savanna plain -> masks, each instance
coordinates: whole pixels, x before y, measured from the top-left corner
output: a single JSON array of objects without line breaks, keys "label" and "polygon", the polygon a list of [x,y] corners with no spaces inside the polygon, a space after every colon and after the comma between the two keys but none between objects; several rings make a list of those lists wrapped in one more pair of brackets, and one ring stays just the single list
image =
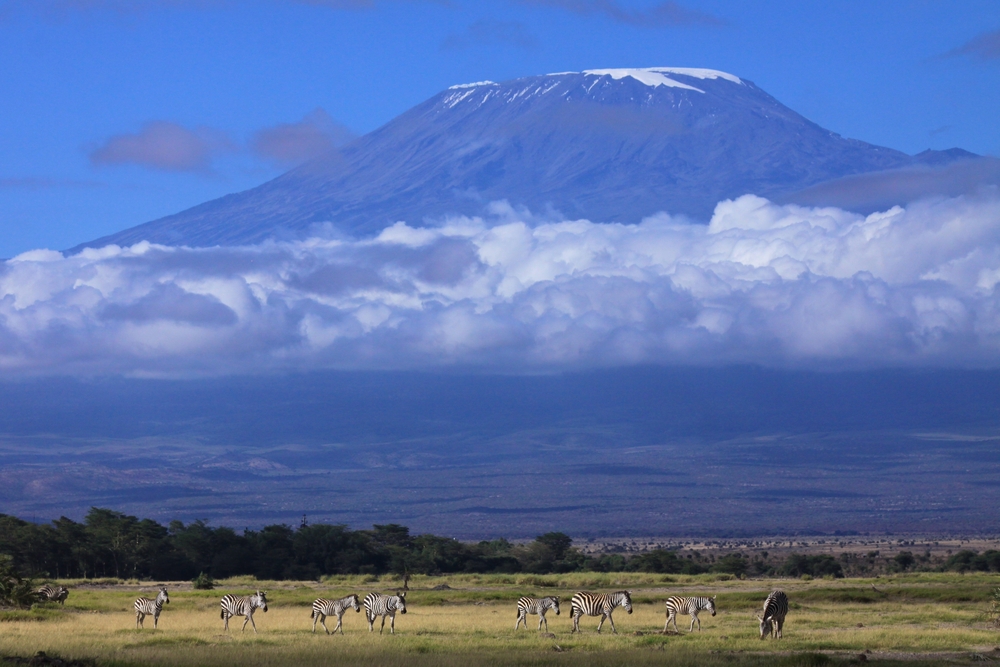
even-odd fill
[{"label": "savanna plain", "polygon": [[[64,607],[47,603],[29,610],[0,612],[0,653],[6,662],[33,656],[39,651],[66,660],[82,660],[94,665],[322,665],[341,663],[356,665],[828,665],[870,663],[919,665],[958,664],[1000,661],[1000,633],[991,622],[990,610],[1000,578],[997,574],[917,573],[867,579],[737,579],[730,575],[576,574],[559,575],[491,575],[417,576],[410,579],[406,614],[396,616],[396,632],[370,633],[363,614],[350,610],[344,617],[344,635],[327,636],[320,625],[311,633],[312,599],[373,591],[395,592],[402,584],[395,576],[331,576],[319,582],[260,582],[248,577],[217,581],[215,590],[194,590],[189,582],[167,584],[171,596],[155,631],[148,617],[144,629],[136,629],[132,604],[137,595],[153,596],[159,584],[118,580],[61,582],[72,589]],[[576,590],[607,591],[632,590],[634,614],[616,609],[617,636],[606,622],[602,634],[595,632],[599,618],[583,617],[580,634],[572,634],[568,600]],[[680,633],[663,633],[666,597],[673,595],[717,596],[718,615],[701,614],[702,631],[687,632],[688,617],[679,618]],[[231,619],[229,632],[224,632],[218,599],[227,592],[245,593],[259,588],[268,591],[269,611],[255,614],[258,632],[240,630],[242,618]],[[791,604],[782,640],[759,640],[755,616],[769,590],[785,589]],[[516,600],[523,594],[561,596],[562,615],[549,614],[549,634],[537,630],[537,616],[529,616],[529,630],[514,630]]]}]

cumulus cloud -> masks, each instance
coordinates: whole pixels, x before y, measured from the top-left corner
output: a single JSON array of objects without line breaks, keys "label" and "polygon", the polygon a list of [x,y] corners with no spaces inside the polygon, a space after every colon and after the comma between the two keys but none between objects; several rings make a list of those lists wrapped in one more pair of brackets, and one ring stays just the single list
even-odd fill
[{"label": "cumulus cloud", "polygon": [[977,58],[981,60],[993,60],[1000,59],[1000,30],[982,33],[961,46],[945,54],[947,56],[969,56]]},{"label": "cumulus cloud", "polygon": [[864,216],[839,209],[779,205],[751,195],[719,203],[709,226],[684,224],[663,213],[637,225],[601,224],[584,220],[526,223],[523,214],[498,202],[486,218],[453,218],[433,228],[414,228],[400,221],[369,240],[319,239],[244,247],[192,249],[149,245],[88,249],[69,257],[47,250],[32,251],[0,264],[0,366],[6,374],[65,373],[115,373],[174,376],[324,368],[476,368],[506,372],[528,372],[644,363],[675,364],[757,363],[770,366],[816,368],[899,366],[997,367],[1000,360],[1000,195],[993,193],[925,201]]},{"label": "cumulus cloud", "polygon": [[322,155],[349,142],[356,136],[346,127],[338,123],[322,108],[317,108],[297,122],[281,124],[258,131],[250,141],[250,148],[257,156],[283,164],[297,164]]},{"label": "cumulus cloud", "polygon": [[139,132],[132,134],[121,134],[112,136],[103,144],[90,152],[89,157],[93,165],[111,165],[132,164],[165,171],[208,171],[214,158],[220,154],[234,150],[235,146],[223,132],[204,127],[189,129],[175,123],[166,121],[153,121],[144,125]]},{"label": "cumulus cloud", "polygon": [[672,1],[663,2],[645,9],[631,9],[614,0],[520,0],[521,4],[558,7],[577,14],[584,15],[599,14],[623,24],[641,27],[661,27],[668,26],[701,25],[715,26],[724,25],[725,21],[713,15],[684,7]]},{"label": "cumulus cloud", "polygon": [[537,41],[525,25],[518,21],[502,21],[491,19],[483,19],[473,23],[463,32],[450,35],[442,41],[441,49],[458,49],[489,44],[511,45],[521,48],[531,48],[537,45]]}]

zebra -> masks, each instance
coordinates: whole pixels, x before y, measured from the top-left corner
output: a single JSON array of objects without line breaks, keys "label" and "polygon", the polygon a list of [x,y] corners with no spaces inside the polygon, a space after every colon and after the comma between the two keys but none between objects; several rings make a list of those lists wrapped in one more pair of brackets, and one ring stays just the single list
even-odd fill
[{"label": "zebra", "polygon": [[382,617],[380,631],[382,635],[386,616],[390,617],[390,632],[394,635],[394,625],[395,615],[398,610],[402,615],[407,613],[405,602],[406,591],[391,596],[387,596],[374,592],[367,594],[363,601],[366,615],[369,625],[370,632],[373,632],[374,619],[378,616]]},{"label": "zebra", "polygon": [[784,591],[776,590],[767,595],[763,608],[763,615],[756,616],[759,622],[760,639],[762,640],[769,634],[777,639],[781,639],[783,625],[788,609],[788,599]]},{"label": "zebra", "polygon": [[689,632],[693,631],[696,621],[701,632],[701,624],[697,614],[702,610],[709,610],[712,616],[716,616],[715,596],[710,598],[704,597],[684,597],[672,596],[665,602],[667,617],[663,632],[667,632],[668,625],[673,621],[674,631],[679,633],[676,621],[677,615],[685,613],[690,615],[691,621]]},{"label": "zebra", "polygon": [[155,599],[140,597],[135,600],[134,607],[136,618],[136,629],[143,627],[145,615],[152,615],[154,619],[154,629],[156,629],[158,624],[158,618],[162,610],[163,604],[169,603],[169,596],[166,588],[161,586]]},{"label": "zebra", "polygon": [[330,600],[321,598],[314,601],[312,607],[312,630],[315,634],[315,627],[318,619],[328,635],[330,632],[325,624],[325,618],[328,616],[336,615],[338,622],[333,632],[336,633],[338,629],[343,635],[342,624],[342,618],[347,609],[352,608],[359,613],[361,609],[358,597],[355,593],[348,596],[337,600]]},{"label": "zebra", "polygon": [[540,631],[544,622],[546,631],[548,631],[547,620],[545,616],[546,612],[550,609],[554,609],[556,615],[560,615],[559,601],[558,597],[551,596],[540,598],[534,598],[525,596],[519,599],[517,605],[517,620],[515,626],[516,631],[523,620],[526,630],[527,628],[527,614],[536,614],[540,617],[539,620],[538,630]]},{"label": "zebra", "polygon": [[228,622],[230,617],[245,616],[245,620],[241,631],[245,631],[246,623],[250,622],[255,633],[257,632],[253,616],[256,609],[260,608],[266,613],[268,609],[267,605],[266,592],[258,590],[252,596],[237,596],[229,593],[221,599],[221,607],[220,618],[224,619],[225,623],[224,629],[228,632]]},{"label": "zebra", "polygon": [[69,593],[68,589],[62,586],[45,585],[37,589],[36,593],[42,601],[58,602],[59,604],[63,605]]},{"label": "zebra", "polygon": [[616,606],[622,606],[628,613],[632,614],[631,591],[620,591],[610,593],[598,594],[583,592],[576,593],[571,600],[571,614],[573,622],[573,632],[579,632],[579,621],[582,615],[602,617],[597,629],[599,634],[605,620],[610,621],[614,633],[618,634],[611,615]]}]

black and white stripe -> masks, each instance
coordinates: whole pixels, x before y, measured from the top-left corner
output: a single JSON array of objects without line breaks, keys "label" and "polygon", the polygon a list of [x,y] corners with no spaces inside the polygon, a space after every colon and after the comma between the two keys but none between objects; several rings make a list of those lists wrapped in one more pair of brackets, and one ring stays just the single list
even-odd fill
[{"label": "black and white stripe", "polygon": [[666,602],[666,612],[667,616],[664,630],[665,634],[668,626],[672,621],[675,632],[679,632],[676,621],[676,617],[681,614],[688,614],[692,618],[689,632],[693,631],[696,621],[700,632],[701,624],[698,615],[701,610],[709,610],[712,616],[716,616],[715,596],[710,598],[704,597],[684,597],[672,596]]},{"label": "black and white stripe", "polygon": [[366,595],[363,601],[366,617],[368,621],[370,632],[373,632],[373,625],[376,617],[382,616],[380,635],[384,629],[386,615],[390,618],[390,632],[394,635],[394,621],[396,612],[406,615],[405,592],[398,592],[393,596],[388,596],[373,592]]},{"label": "black and white stripe", "polygon": [[326,616],[336,616],[338,621],[336,626],[333,632],[336,633],[338,629],[343,635],[342,624],[342,618],[347,609],[352,608],[359,613],[361,609],[357,594],[352,594],[341,599],[333,600],[321,598],[314,601],[312,607],[312,630],[315,634],[316,623],[318,619],[327,634],[331,634],[325,623]]},{"label": "black and white stripe", "polygon": [[156,629],[158,624],[158,618],[162,610],[163,604],[170,602],[166,587],[161,587],[155,599],[151,599],[143,597],[136,599],[134,603],[134,608],[136,616],[136,629],[142,627],[146,615],[152,615],[154,619],[154,629]]},{"label": "black and white stripe", "polygon": [[571,601],[571,612],[573,623],[573,632],[579,632],[579,618],[584,615],[602,617],[597,629],[599,634],[605,620],[610,621],[614,633],[618,634],[611,614],[617,606],[622,606],[630,615],[632,611],[630,591],[618,591],[618,592],[599,594],[580,592],[574,595]]},{"label": "black and white stripe", "polygon": [[45,585],[36,590],[36,592],[42,601],[59,602],[57,603],[63,604],[68,596],[68,589],[62,586]]},{"label": "black and white stripe", "polygon": [[558,597],[551,596],[540,598],[535,598],[524,596],[519,599],[517,603],[517,620],[515,626],[516,631],[523,620],[526,630],[527,628],[527,614],[536,614],[540,617],[539,620],[538,630],[540,631],[544,622],[546,631],[548,631],[547,620],[545,616],[546,612],[550,609],[554,609],[556,615],[560,615],[559,601]]},{"label": "black and white stripe", "polygon": [[777,639],[782,638],[782,628],[788,609],[788,599],[784,591],[776,590],[769,594],[764,603],[762,615],[757,616],[759,623],[760,639],[763,640],[768,634]]},{"label": "black and white stripe", "polygon": [[241,631],[245,631],[246,623],[250,622],[256,635],[257,631],[253,617],[254,612],[259,608],[267,612],[267,605],[266,592],[257,590],[252,596],[237,596],[229,593],[221,599],[221,609],[220,618],[224,619],[225,623],[224,629],[228,631],[228,622],[230,617],[244,616],[245,620]]}]

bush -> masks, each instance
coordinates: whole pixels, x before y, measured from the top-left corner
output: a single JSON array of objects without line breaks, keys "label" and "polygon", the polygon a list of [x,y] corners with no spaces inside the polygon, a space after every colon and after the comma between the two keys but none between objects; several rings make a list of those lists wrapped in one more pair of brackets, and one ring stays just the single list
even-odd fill
[{"label": "bush", "polygon": [[987,621],[990,627],[1000,629],[1000,586],[999,588],[994,589],[992,595],[989,607],[987,611]]},{"label": "bush", "polygon": [[197,590],[212,590],[215,588],[213,579],[203,571],[193,580],[193,588]]},{"label": "bush", "polygon": [[0,604],[22,608],[30,608],[38,599],[33,580],[20,577],[13,566],[13,559],[10,555],[0,554]]}]

